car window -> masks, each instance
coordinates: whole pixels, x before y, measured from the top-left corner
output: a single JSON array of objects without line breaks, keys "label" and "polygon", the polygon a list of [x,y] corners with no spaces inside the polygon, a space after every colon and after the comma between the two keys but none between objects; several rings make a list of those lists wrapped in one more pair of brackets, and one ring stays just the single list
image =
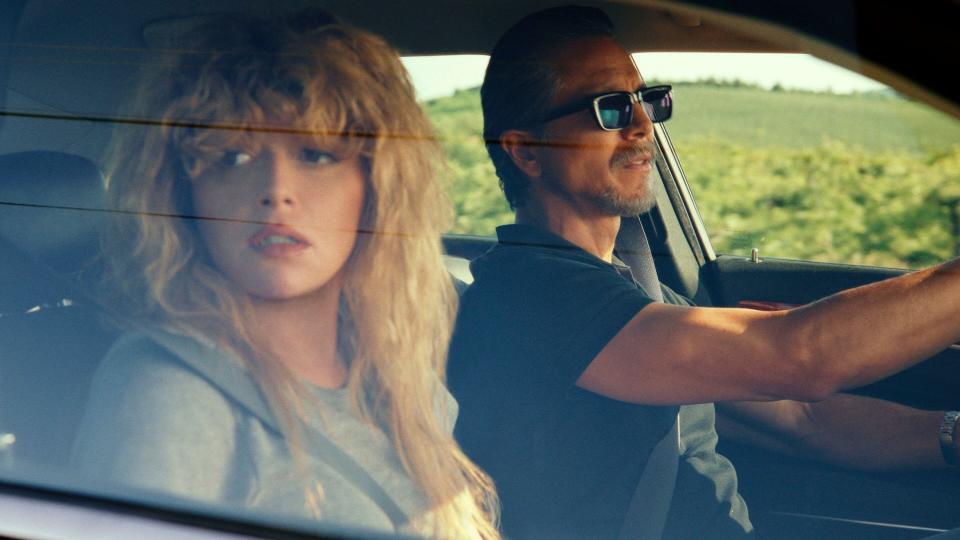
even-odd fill
[{"label": "car window", "polygon": [[407,57],[405,62],[422,103],[434,124],[438,138],[444,149],[448,164],[446,183],[455,211],[455,221],[450,233],[463,235],[492,236],[497,226],[513,221],[513,215],[505,200],[483,141],[483,124],[479,89],[488,58],[482,55],[451,55]]},{"label": "car window", "polygon": [[[492,522],[480,502],[493,500],[483,474],[460,454],[451,435],[458,412],[442,368],[459,298],[449,275],[470,277],[468,261],[491,246],[496,227],[514,221],[484,143],[479,89],[488,60],[484,54],[445,54],[445,43],[420,40],[427,31],[454,39],[460,18],[438,31],[432,19],[390,0],[335,4],[398,48],[415,90],[412,99],[401,69],[348,86],[332,74],[324,87],[255,66],[327,57],[295,73],[318,73],[329,63],[350,74],[397,60],[392,53],[356,62],[341,50],[259,51],[226,70],[236,85],[206,80],[209,58],[242,56],[252,49],[222,43],[191,47],[178,40],[223,13],[240,26],[270,10],[258,1],[136,2],[107,10],[103,1],[13,0],[23,10],[0,12],[0,536],[46,537],[45,522],[111,538],[110,517],[123,512],[182,525],[279,537],[428,535],[439,517],[468,531]],[[788,56],[739,55],[725,72],[672,71],[689,53],[635,56],[648,84],[673,84],[675,116],[662,127],[669,133],[717,253],[746,256],[755,247],[761,256],[917,268],[960,253],[960,122],[876,83],[848,87],[840,74],[811,88],[785,79],[758,78]],[[474,41],[456,40],[455,51],[485,51],[497,36],[485,26],[504,28],[535,2],[511,7],[506,18],[479,2]],[[289,295],[326,302],[323,321],[310,310],[296,314],[297,339],[275,329],[266,318]],[[309,371],[315,360],[267,367],[259,360],[310,349],[301,342],[333,325],[346,331],[324,334],[328,372]],[[293,228],[277,209],[297,206],[290,185],[315,201]],[[40,518],[5,502],[24,493],[53,506]],[[246,27],[258,47],[288,33]],[[267,7],[294,14],[313,1],[279,0]],[[312,251],[304,272],[276,269]],[[94,515],[66,526],[72,505]],[[377,385],[391,377],[407,377],[394,393]],[[177,78],[155,76],[154,69],[184,68]],[[310,378],[292,379],[289,372],[306,364]],[[718,57],[700,57],[695,65],[723,66]],[[280,170],[294,185],[267,181]],[[322,14],[304,12],[301,31]],[[394,149],[380,162],[370,158],[386,146]],[[187,88],[181,100],[157,98]],[[328,97],[335,113],[320,114]],[[265,319],[249,318],[254,303]],[[236,99],[209,99],[220,91]]]},{"label": "car window", "polygon": [[754,247],[763,256],[849,264],[917,268],[960,255],[960,196],[957,179],[960,169],[960,121],[928,106],[903,97],[889,87],[806,55],[659,53],[634,55],[647,79],[674,83],[677,108],[667,127],[716,253],[749,256]]},{"label": "car window", "polygon": [[[955,186],[960,158],[960,122],[928,106],[906,99],[885,85],[804,54],[637,53],[634,57],[648,84],[673,83],[678,108],[667,126],[716,253],[748,256],[755,247],[762,256],[850,264],[919,268],[960,254],[960,194]],[[448,188],[456,210],[452,234],[491,235],[495,227],[513,220],[482,142],[482,120],[478,89],[486,63],[483,55],[410,57],[405,60],[421,99],[435,125],[449,163]]]},{"label": "car window", "polygon": [[[458,296],[439,241],[449,214],[441,150],[394,47],[373,32],[345,23],[324,11],[285,5],[285,13],[269,16],[250,10],[183,17],[160,4],[145,3],[104,22],[116,33],[49,25],[43,1],[29,3],[14,43],[4,52],[0,142],[0,397],[0,476],[169,510],[252,521],[320,534],[496,537],[491,510],[480,503],[493,494],[478,467],[461,455],[452,432],[457,407],[441,376]],[[93,17],[93,5],[83,4],[76,16]]]}]

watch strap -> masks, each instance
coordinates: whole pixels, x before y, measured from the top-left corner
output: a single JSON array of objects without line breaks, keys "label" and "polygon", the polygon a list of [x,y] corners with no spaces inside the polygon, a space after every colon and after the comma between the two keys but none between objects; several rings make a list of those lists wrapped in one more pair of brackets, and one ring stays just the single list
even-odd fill
[{"label": "watch strap", "polygon": [[956,435],[958,420],[960,417],[960,411],[947,411],[944,416],[939,429],[939,439],[940,447],[945,463],[951,467],[960,467],[960,457],[958,457],[959,452],[956,443]]}]

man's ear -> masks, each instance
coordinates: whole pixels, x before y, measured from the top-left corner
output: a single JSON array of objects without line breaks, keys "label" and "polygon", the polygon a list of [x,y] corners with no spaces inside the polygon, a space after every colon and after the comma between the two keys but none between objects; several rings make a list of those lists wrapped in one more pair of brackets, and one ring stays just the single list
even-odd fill
[{"label": "man's ear", "polygon": [[527,176],[533,178],[539,178],[542,172],[537,151],[537,146],[531,143],[535,141],[535,137],[530,131],[516,130],[507,130],[501,134],[500,141],[500,145],[518,168]]}]

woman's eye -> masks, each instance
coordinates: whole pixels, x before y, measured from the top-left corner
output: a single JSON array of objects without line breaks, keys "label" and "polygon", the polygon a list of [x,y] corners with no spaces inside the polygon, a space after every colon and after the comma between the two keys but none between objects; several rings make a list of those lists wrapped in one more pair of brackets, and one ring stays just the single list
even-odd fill
[{"label": "woman's eye", "polygon": [[338,161],[336,156],[329,152],[321,150],[309,148],[304,148],[301,152],[301,158],[303,161],[311,164],[322,165],[334,163]]},{"label": "woman's eye", "polygon": [[242,166],[250,162],[253,158],[251,154],[247,152],[239,150],[226,150],[221,158],[221,164],[227,167],[237,167]]}]

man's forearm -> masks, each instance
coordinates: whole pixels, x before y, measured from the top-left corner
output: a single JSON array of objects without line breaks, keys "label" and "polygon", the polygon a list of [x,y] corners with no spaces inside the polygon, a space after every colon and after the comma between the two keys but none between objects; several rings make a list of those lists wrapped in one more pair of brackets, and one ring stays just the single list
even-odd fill
[{"label": "man's forearm", "polygon": [[920,410],[877,399],[845,394],[837,394],[819,402],[805,403],[793,401],[759,402],[733,402],[718,404],[717,428],[723,440],[733,440],[800,457],[852,468],[878,470],[940,468],[946,466],[939,447],[938,430],[944,412]]},{"label": "man's forearm", "polygon": [[845,291],[809,305],[791,310],[781,323],[785,335],[790,335],[790,348],[804,351],[799,357],[819,374],[821,381],[829,381],[834,385],[823,389],[825,396],[846,388],[859,387],[897,372],[942,350],[960,337],[960,258],[936,267]]},{"label": "man's forearm", "polygon": [[578,387],[621,401],[658,405],[743,400],[789,399],[818,402],[842,390],[869,384],[913,365],[960,340],[960,262],[954,262],[846,291],[793,310],[769,312],[732,308],[700,308],[651,303],[639,310],[599,352],[577,380]]}]

